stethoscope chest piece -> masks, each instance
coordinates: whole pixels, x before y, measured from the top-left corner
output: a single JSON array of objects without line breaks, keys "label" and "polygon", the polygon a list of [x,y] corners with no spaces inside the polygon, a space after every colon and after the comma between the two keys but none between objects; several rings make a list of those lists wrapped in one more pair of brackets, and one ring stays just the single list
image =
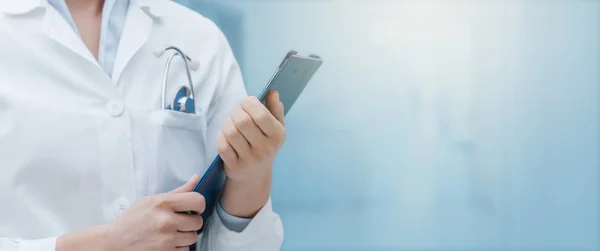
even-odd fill
[{"label": "stethoscope chest piece", "polygon": [[166,107],[166,109],[171,110],[187,113],[195,114],[195,105],[194,100],[191,94],[191,90],[187,87],[186,86],[182,86],[177,93],[173,101],[170,105]]}]

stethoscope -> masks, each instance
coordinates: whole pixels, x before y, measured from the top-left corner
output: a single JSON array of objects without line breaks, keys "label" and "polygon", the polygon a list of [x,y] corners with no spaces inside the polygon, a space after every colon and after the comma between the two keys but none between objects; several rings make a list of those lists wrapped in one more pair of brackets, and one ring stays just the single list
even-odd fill
[{"label": "stethoscope", "polygon": [[[187,61],[190,61],[194,70],[199,67],[198,63],[191,60],[191,58],[185,54],[177,47],[172,46],[159,51],[155,55],[158,57],[162,56],[166,51],[172,50],[176,52],[169,56],[166,63],[163,75],[161,99],[161,109],[170,110],[191,114],[195,114],[194,91],[193,82],[191,76],[190,66]],[[188,82],[187,86],[181,86],[177,92],[173,101],[168,104],[167,103],[166,93],[169,75],[173,59],[178,56],[183,59]],[[190,248],[190,250],[196,250],[196,244],[193,244]],[[193,212],[185,212],[190,214]]]},{"label": "stethoscope", "polygon": [[[196,62],[192,62],[191,58],[182,52],[178,47],[170,46],[159,52],[155,55],[160,57],[164,52],[172,50],[176,52],[169,56],[166,63],[163,75],[161,101],[161,109],[171,110],[185,113],[194,114],[196,113],[194,98],[194,90],[190,67],[188,61],[195,65],[193,68],[197,68]],[[169,75],[171,68],[171,64],[173,60],[177,56],[181,57],[184,61],[188,84],[185,86],[181,86],[177,92],[173,100],[168,104],[166,95]]]}]

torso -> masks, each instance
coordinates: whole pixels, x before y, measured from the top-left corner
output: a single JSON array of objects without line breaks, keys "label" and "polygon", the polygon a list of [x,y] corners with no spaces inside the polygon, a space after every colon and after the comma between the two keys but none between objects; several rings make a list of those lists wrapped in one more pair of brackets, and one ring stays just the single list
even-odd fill
[{"label": "torso", "polygon": [[[6,19],[0,21],[0,157],[2,161],[0,180],[0,236],[18,238],[47,236],[109,221],[116,217],[140,196],[168,191],[182,184],[194,173],[202,173],[214,155],[214,143],[206,139],[217,132],[207,131],[209,109],[219,85],[221,70],[218,63],[222,46],[217,27],[202,17],[170,2],[164,1],[164,12],[168,14],[163,22],[154,22],[148,39],[119,74],[117,79],[110,79],[101,68],[50,38],[44,33],[42,24],[43,14],[37,13],[40,17],[28,19]],[[167,54],[157,58],[153,52],[170,45],[178,46],[191,57],[200,61],[200,69],[193,72],[197,114],[191,115],[160,109],[162,76]],[[186,84],[182,61],[177,60],[173,63],[168,96],[172,96],[177,86]],[[192,23],[194,29],[182,27],[181,23]],[[128,53],[120,50],[119,55]]]}]

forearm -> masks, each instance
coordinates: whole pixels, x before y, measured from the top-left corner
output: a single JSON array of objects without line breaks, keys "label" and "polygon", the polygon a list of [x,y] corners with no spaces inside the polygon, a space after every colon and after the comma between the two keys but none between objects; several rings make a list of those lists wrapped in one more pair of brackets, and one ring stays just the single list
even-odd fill
[{"label": "forearm", "polygon": [[110,236],[109,231],[107,226],[96,226],[64,235],[58,238],[56,242],[56,251],[78,251],[82,250],[91,251],[110,251],[115,249],[110,247]]},{"label": "forearm", "polygon": [[233,216],[244,218],[253,218],[263,207],[269,199],[271,186],[271,179],[270,175],[263,180],[251,181],[239,181],[227,179],[220,202],[223,209]]}]

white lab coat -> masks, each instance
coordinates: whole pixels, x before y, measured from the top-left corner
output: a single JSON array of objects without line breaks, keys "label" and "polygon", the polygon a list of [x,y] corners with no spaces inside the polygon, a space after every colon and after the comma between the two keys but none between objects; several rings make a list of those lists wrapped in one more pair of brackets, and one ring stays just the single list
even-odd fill
[{"label": "white lab coat", "polygon": [[[112,79],[107,76],[81,40],[63,18],[43,0],[0,0],[0,251],[50,251],[55,249],[56,237],[72,231],[113,221],[139,197],[168,191],[181,185],[195,173],[202,174],[217,152],[215,138],[223,122],[246,95],[239,67],[223,34],[211,21],[173,2],[161,0],[132,0],[116,60]],[[242,233],[231,232],[225,227],[215,212],[207,223],[208,231],[200,236],[201,250],[279,250],[283,239],[283,228],[269,201]],[[171,45],[179,47],[200,65],[193,73],[197,114],[191,115],[161,109],[161,80],[167,56],[156,53]],[[182,61],[174,60],[167,96],[172,98],[177,87],[187,84]]]}]

